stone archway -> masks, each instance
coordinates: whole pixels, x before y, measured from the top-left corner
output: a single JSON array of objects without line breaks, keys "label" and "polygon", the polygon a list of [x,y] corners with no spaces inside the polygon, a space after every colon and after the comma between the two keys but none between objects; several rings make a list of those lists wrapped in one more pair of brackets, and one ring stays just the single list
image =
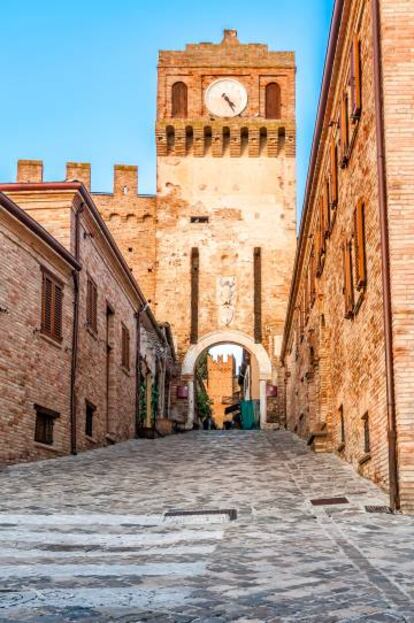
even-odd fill
[{"label": "stone archway", "polygon": [[205,335],[198,340],[197,344],[191,345],[186,354],[182,366],[182,377],[188,384],[188,412],[186,426],[187,429],[191,429],[194,421],[194,374],[196,362],[201,354],[207,349],[213,346],[230,343],[244,348],[252,354],[256,359],[259,370],[260,394],[260,424],[262,429],[266,424],[267,403],[266,392],[266,382],[272,378],[272,371],[271,362],[268,354],[262,344],[255,343],[253,339],[245,333],[233,330],[222,329]]}]

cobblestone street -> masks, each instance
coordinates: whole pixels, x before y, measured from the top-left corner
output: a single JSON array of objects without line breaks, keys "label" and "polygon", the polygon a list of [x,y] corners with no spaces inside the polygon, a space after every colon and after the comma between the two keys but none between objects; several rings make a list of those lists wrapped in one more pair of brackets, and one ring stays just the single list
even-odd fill
[{"label": "cobblestone street", "polygon": [[[286,432],[233,432],[190,433],[152,441],[138,440],[72,457],[7,468],[0,473],[1,498],[0,517],[0,623],[25,621],[50,623],[68,621],[137,623],[142,621],[187,623],[198,622],[373,622],[414,621],[414,518],[366,512],[365,505],[387,505],[387,498],[369,482],[360,478],[334,456],[312,454],[304,443]],[[163,514],[170,509],[199,510],[236,509],[238,518],[231,521],[227,516],[166,519]],[[345,496],[350,503],[333,506],[312,506],[310,499]]]}]

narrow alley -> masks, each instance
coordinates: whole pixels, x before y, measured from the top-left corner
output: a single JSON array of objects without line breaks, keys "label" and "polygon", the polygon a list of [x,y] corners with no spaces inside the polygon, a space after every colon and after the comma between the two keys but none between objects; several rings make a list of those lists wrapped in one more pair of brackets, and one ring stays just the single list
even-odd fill
[{"label": "narrow alley", "polygon": [[[192,432],[154,441],[137,440],[71,457],[5,468],[0,474],[2,497],[0,509],[0,622],[110,622],[137,623],[142,621],[187,623],[194,622],[373,622],[414,621],[414,594],[413,517],[367,512],[366,507],[387,506],[386,496],[333,455],[316,455],[300,440],[286,431]],[[166,516],[173,510],[193,512],[221,510],[221,514]],[[329,506],[326,498],[344,498]],[[322,505],[313,505],[311,501],[322,500]]]}]

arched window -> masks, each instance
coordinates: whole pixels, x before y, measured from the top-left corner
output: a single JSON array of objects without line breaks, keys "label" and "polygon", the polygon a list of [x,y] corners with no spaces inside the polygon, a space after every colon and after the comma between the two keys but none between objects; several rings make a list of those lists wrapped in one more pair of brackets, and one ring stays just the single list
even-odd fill
[{"label": "arched window", "polygon": [[275,82],[271,82],[266,86],[265,107],[265,114],[266,118],[273,119],[281,119],[281,90],[279,84]]},{"label": "arched window", "polygon": [[187,117],[188,101],[188,92],[186,84],[183,82],[175,82],[172,87],[172,117],[184,118]]}]

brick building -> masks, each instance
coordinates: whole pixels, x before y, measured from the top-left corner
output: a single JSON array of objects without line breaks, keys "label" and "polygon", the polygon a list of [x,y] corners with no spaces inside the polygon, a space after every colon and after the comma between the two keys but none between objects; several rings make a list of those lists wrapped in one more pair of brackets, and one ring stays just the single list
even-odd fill
[{"label": "brick building", "polygon": [[[84,185],[79,182],[43,183],[41,161],[19,161],[17,184],[1,184],[3,212],[8,217],[2,220],[2,246],[7,252],[7,259],[0,267],[2,288],[0,306],[7,311],[1,320],[6,329],[6,344],[2,352],[2,398],[5,402],[1,422],[8,433],[2,439],[1,458],[7,461],[22,460],[89,449],[133,437],[142,429],[153,427],[155,419],[165,417],[169,408],[169,391],[175,355],[169,326],[157,324],[145,298]],[[26,226],[26,231],[19,225],[9,217],[12,208]],[[67,178],[73,177],[69,164]]]},{"label": "brick building", "polygon": [[414,511],[414,419],[412,407],[414,364],[412,347],[414,299],[411,293],[414,256],[414,213],[411,206],[414,193],[414,145],[412,84],[414,77],[414,56],[412,46],[414,16],[411,3],[401,0],[336,0],[310,165],[282,351],[285,375],[287,426],[309,441],[319,451],[334,451],[362,474],[390,491],[391,506]]},{"label": "brick building", "polygon": [[231,420],[233,416],[226,418],[225,409],[234,402],[233,398],[237,390],[236,385],[236,364],[234,356],[230,355],[226,357],[220,355],[214,358],[210,355],[207,358],[207,378],[206,387],[209,398],[212,402],[211,406],[212,410],[212,417],[217,428],[222,429],[226,419]]}]

